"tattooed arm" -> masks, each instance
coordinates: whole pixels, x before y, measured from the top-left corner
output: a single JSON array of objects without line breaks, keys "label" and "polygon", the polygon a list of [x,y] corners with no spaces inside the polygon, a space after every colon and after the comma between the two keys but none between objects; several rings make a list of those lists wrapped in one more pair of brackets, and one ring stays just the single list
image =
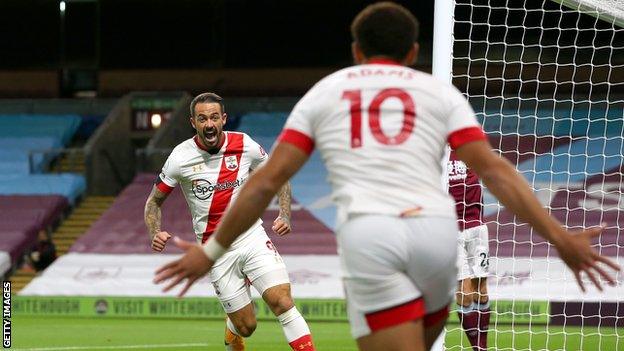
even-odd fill
[{"label": "tattooed arm", "polygon": [[167,242],[172,237],[167,231],[161,231],[161,207],[169,194],[162,192],[155,186],[154,186],[146,202],[144,212],[144,219],[151,241],[151,247],[154,251],[161,252],[163,251]]},{"label": "tattooed arm", "polygon": [[291,187],[289,182],[286,182],[280,189],[277,194],[278,199],[278,203],[280,208],[278,217],[275,220],[272,228],[274,232],[281,236],[287,234],[291,231],[291,221],[290,223],[291,215]]}]

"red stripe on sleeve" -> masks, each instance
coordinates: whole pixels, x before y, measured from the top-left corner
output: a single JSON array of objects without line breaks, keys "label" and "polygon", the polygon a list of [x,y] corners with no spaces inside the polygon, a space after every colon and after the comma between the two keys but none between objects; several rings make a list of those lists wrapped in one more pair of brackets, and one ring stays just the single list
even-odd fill
[{"label": "red stripe on sleeve", "polygon": [[[243,133],[228,133],[227,145],[221,160],[221,167],[218,178],[217,184],[223,184],[227,182],[235,182],[239,171],[241,158],[243,150]],[[202,237],[202,243],[205,243],[215,230],[231,200],[234,190],[233,186],[223,190],[215,189],[208,215],[207,225]],[[228,163],[225,159],[229,157],[236,157],[236,169],[228,169]]]},{"label": "red stripe on sleeve", "polygon": [[379,330],[422,318],[425,314],[424,300],[421,297],[398,306],[393,307],[379,311],[366,314],[365,317],[369,328],[374,332]]},{"label": "red stripe on sleeve", "polygon": [[299,131],[292,129],[284,129],[278,138],[278,142],[284,142],[289,143],[301,149],[305,154],[311,154],[314,148],[314,141],[307,135]]},{"label": "red stripe on sleeve", "polygon": [[156,184],[156,185],[159,191],[160,191],[166,194],[170,193],[174,188],[175,187],[171,187],[164,183],[164,182],[161,181]]},{"label": "red stripe on sleeve", "polygon": [[458,148],[467,143],[475,141],[486,140],[487,138],[483,131],[480,127],[475,126],[461,129],[453,132],[448,136],[448,142],[453,150]]}]

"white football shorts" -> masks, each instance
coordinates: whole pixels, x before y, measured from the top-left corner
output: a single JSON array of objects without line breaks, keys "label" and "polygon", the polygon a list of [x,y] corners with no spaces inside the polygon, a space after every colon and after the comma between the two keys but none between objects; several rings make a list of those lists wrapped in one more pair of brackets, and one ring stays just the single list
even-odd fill
[{"label": "white football shorts", "polygon": [[459,268],[458,281],[470,278],[481,278],[489,276],[489,254],[488,229],[486,225],[479,226],[470,228],[460,232],[457,241],[458,256],[457,259],[457,265]]},{"label": "white football shorts", "polygon": [[259,226],[238,248],[232,248],[217,260],[209,274],[216,294],[223,306],[226,313],[231,313],[241,309],[251,302],[250,284],[262,295],[266,289],[279,285],[290,283],[287,271],[281,256],[271,242],[263,228]]},{"label": "white football shorts", "polygon": [[403,218],[380,215],[357,215],[352,217],[339,228],[337,237],[352,335],[356,339],[382,329],[414,320],[423,319],[425,327],[435,324],[448,316],[448,307],[454,295],[457,274],[456,257],[457,224],[454,218]]}]

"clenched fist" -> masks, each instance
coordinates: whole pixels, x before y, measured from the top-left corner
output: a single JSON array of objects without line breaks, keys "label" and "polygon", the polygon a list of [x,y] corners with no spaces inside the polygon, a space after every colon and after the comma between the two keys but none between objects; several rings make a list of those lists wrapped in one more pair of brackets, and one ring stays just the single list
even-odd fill
[{"label": "clenched fist", "polygon": [[152,250],[156,251],[157,252],[162,252],[164,249],[168,240],[171,238],[171,234],[165,231],[161,231],[156,234],[152,237],[152,241],[151,246]]},{"label": "clenched fist", "polygon": [[291,232],[291,226],[290,222],[287,218],[280,216],[278,216],[274,221],[273,223],[272,230],[277,234],[281,236],[285,235]]}]

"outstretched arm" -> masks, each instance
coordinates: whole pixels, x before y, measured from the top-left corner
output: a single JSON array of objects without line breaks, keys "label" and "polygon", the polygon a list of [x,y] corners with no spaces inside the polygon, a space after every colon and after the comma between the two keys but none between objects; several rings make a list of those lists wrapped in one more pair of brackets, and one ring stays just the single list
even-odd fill
[{"label": "outstretched arm", "polygon": [[161,207],[168,196],[168,194],[161,191],[155,186],[154,186],[145,204],[144,213],[144,219],[151,241],[151,246],[154,251],[160,252],[165,248],[166,242],[170,239],[171,235],[165,231],[161,231]]},{"label": "outstretched arm", "polygon": [[274,221],[272,229],[275,233],[281,236],[290,233],[291,229],[291,203],[292,199],[291,188],[290,183],[287,181],[280,189],[277,195],[279,207],[280,207],[279,214],[277,218]]},{"label": "outstretched arm", "polygon": [[595,273],[599,274],[611,285],[615,284],[615,279],[597,263],[601,262],[619,272],[619,266],[607,258],[597,253],[591,246],[591,239],[600,235],[601,228],[595,228],[583,231],[569,232],[554,218],[549,215],[536,198],[527,182],[506,159],[499,157],[493,153],[490,144],[486,141],[475,141],[459,147],[456,151],[458,157],[477,173],[487,187],[501,202],[508,209],[524,221],[528,223],[542,236],[556,247],[562,259],[572,270],[582,290],[586,291],[580,276],[581,271],[585,272],[598,289],[602,291],[602,287]]}]

